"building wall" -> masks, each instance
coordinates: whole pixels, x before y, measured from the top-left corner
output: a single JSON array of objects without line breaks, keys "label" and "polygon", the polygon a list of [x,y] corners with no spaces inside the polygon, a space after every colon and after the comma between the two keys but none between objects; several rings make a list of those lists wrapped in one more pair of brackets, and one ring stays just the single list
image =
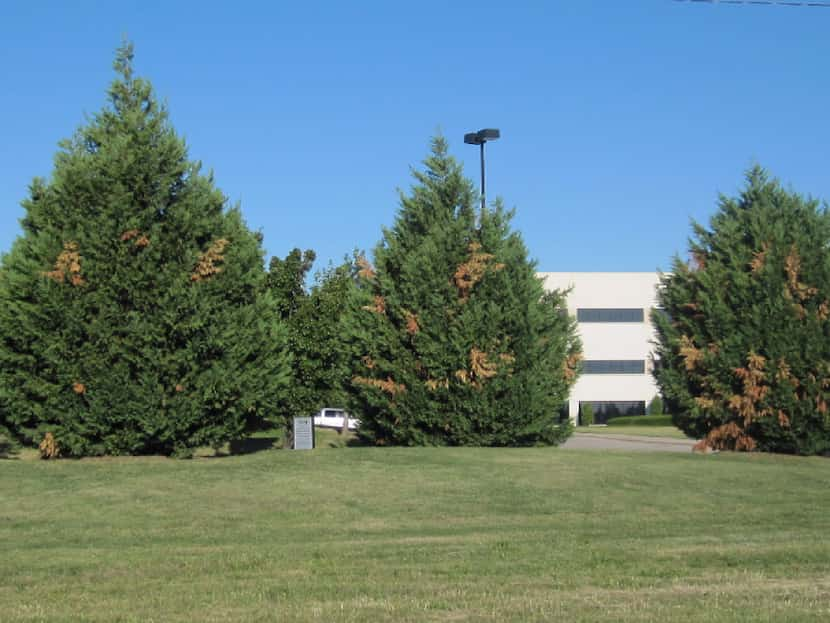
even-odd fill
[{"label": "building wall", "polygon": [[546,289],[572,289],[567,297],[568,311],[576,317],[579,309],[643,309],[643,322],[578,322],[578,328],[583,346],[584,360],[589,361],[644,361],[643,373],[609,374],[590,374],[583,372],[572,390],[568,406],[569,418],[577,423],[580,401],[624,402],[641,401],[646,404],[659,392],[651,374],[650,354],[653,348],[654,332],[650,319],[650,311],[656,304],[656,288],[659,282],[658,273],[632,272],[545,272],[538,275],[544,279]]}]

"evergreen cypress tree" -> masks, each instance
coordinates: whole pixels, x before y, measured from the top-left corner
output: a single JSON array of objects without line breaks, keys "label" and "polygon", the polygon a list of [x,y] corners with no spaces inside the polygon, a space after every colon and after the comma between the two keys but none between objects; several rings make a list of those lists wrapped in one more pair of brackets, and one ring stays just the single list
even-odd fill
[{"label": "evergreen cypress tree", "polygon": [[115,68],[120,75],[109,88],[109,104],[69,140],[61,142],[50,181],[34,179],[22,222],[23,231],[0,268],[0,422],[17,438],[29,444],[41,442],[42,454],[71,456],[138,453],[187,454],[196,446],[217,445],[240,436],[279,402],[289,370],[284,333],[269,295],[262,296],[264,273],[260,236],[246,229],[238,209],[225,210],[226,199],[196,162],[189,162],[185,145],[170,126],[165,108],[156,101],[150,83],[133,75],[133,48],[126,44],[116,54]]},{"label": "evergreen cypress tree", "polygon": [[816,202],[786,191],[757,167],[748,172],[746,189],[736,198],[723,197],[708,229],[694,223],[694,237],[690,242],[692,262],[674,261],[672,274],[662,276],[658,298],[661,309],[654,314],[658,337],[655,377],[672,411],[674,421],[685,433],[703,439],[702,444],[717,448],[811,454],[830,453],[830,251],[830,214]]},{"label": "evergreen cypress tree", "polygon": [[376,444],[435,445],[522,445],[561,442],[571,431],[568,425],[559,426],[558,413],[575,378],[579,347],[573,320],[567,316],[562,292],[546,293],[518,233],[509,231],[510,214],[498,203],[484,211],[477,222],[473,187],[453,158],[447,155],[446,141],[435,138],[423,172],[414,172],[416,183],[409,196],[401,195],[401,207],[393,227],[385,232],[374,253],[375,267],[362,259],[349,323],[352,351],[356,365],[350,387],[352,412],[361,419],[360,436]]}]

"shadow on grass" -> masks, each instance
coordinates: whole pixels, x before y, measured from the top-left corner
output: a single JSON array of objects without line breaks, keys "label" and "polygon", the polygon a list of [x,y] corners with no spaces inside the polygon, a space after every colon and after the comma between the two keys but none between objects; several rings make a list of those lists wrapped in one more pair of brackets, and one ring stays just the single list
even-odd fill
[{"label": "shadow on grass", "polygon": [[344,436],[338,428],[329,428],[317,427],[315,432],[317,448],[333,448],[356,447],[369,445],[362,440],[352,431],[347,432]]},{"label": "shadow on grass", "polygon": [[[218,457],[232,455],[246,455],[265,451],[285,449],[281,433],[264,434],[260,431],[253,436],[238,440],[231,441],[228,445],[228,452],[218,452],[213,456]],[[315,432],[315,444],[317,449],[332,449],[348,447],[359,447],[369,445],[351,432],[344,436],[337,430],[317,428]]]},{"label": "shadow on grass", "polygon": [[19,449],[6,439],[0,436],[0,460],[4,459],[7,460],[20,458],[17,456],[19,453]]},{"label": "shadow on grass", "polygon": [[262,436],[260,437],[249,437],[244,439],[231,441],[229,444],[229,453],[232,455],[240,455],[251,454],[263,451],[282,448],[282,439],[278,436]]},{"label": "shadow on grass", "polygon": [[349,447],[369,447],[374,445],[365,440],[355,436],[347,440],[345,445]]}]

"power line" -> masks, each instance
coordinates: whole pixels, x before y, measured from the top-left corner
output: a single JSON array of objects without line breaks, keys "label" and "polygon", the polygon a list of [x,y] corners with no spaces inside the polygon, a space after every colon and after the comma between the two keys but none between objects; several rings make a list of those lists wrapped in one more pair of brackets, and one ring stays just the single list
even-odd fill
[{"label": "power line", "polygon": [[677,2],[704,3],[713,4],[746,5],[790,6],[791,7],[818,8],[830,8],[830,2],[803,1],[785,0],[673,0]]}]

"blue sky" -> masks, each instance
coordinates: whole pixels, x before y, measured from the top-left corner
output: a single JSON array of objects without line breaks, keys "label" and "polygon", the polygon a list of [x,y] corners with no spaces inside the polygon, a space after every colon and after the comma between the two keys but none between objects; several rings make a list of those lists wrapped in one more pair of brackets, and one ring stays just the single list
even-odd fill
[{"label": "blue sky", "polygon": [[114,51],[125,33],[136,45],[136,72],[150,79],[170,108],[172,123],[188,143],[191,157],[214,169],[217,184],[232,202],[239,201],[249,226],[263,231],[268,254],[284,255],[295,246],[317,250],[320,266],[357,248],[371,249],[398,211],[397,189],[410,187],[410,169],[426,157],[430,136],[441,130],[470,177],[478,180],[478,149],[463,144],[463,133],[485,127],[500,127],[503,138],[487,147],[488,197],[500,196],[518,211],[514,221],[541,270],[666,270],[675,252],[685,254],[690,218],[706,221],[715,210],[718,193],[734,194],[741,187],[745,170],[757,161],[798,192],[830,200],[827,151],[830,144],[830,9],[689,3],[666,0],[583,0],[509,3],[503,2],[157,2],[6,2],[0,22],[0,137],[0,251],[6,251],[20,231],[21,202],[34,175],[49,176],[57,143],[104,105]]}]

